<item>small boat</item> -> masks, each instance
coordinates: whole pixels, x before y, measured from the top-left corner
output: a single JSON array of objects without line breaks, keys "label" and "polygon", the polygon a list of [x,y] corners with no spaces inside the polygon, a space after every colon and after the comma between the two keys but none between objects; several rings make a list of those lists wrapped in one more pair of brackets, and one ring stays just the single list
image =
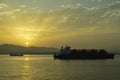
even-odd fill
[{"label": "small boat", "polygon": [[23,53],[10,53],[10,56],[23,56]]},{"label": "small boat", "polygon": [[71,51],[71,48],[67,46],[64,48],[62,46],[59,53],[56,53],[52,56],[54,56],[54,59],[113,59],[115,55],[116,54],[110,53],[109,53],[106,51],[102,49],[103,50],[94,50],[96,49],[88,50],[84,49],[80,50],[72,49]]}]

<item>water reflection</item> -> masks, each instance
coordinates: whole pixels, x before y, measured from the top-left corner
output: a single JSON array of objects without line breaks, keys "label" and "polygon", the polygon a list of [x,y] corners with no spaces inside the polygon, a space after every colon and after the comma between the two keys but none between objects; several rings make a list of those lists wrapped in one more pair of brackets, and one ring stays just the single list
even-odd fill
[{"label": "water reflection", "polygon": [[87,80],[116,80],[120,79],[120,75],[119,77],[120,71],[120,56],[116,56],[114,60],[68,60],[70,61],[62,60],[54,60],[52,56],[50,55],[32,55],[26,56],[26,55],[22,57],[17,56],[15,57],[7,56],[8,55],[4,56],[0,56],[0,62],[1,60],[0,69],[0,80],[84,80],[82,79]]},{"label": "water reflection", "polygon": [[31,71],[30,67],[31,69],[30,62],[29,63],[30,59],[29,57],[25,57],[24,60],[23,71],[24,77],[23,75],[23,80],[30,80],[30,72],[31,74],[30,69]]},{"label": "water reflection", "polygon": [[31,58],[25,57],[25,61],[29,61],[30,59]]}]

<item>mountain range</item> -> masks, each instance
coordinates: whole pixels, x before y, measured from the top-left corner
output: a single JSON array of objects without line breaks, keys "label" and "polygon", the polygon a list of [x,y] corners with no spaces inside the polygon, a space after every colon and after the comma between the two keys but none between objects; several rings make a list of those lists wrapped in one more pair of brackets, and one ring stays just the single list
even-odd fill
[{"label": "mountain range", "polygon": [[17,53],[21,52],[19,53],[32,54],[53,54],[53,53],[58,51],[58,49],[57,48],[43,47],[36,47],[34,46],[26,47],[18,45],[6,44],[2,44],[4,45],[0,45],[0,54],[8,54],[13,53]]}]

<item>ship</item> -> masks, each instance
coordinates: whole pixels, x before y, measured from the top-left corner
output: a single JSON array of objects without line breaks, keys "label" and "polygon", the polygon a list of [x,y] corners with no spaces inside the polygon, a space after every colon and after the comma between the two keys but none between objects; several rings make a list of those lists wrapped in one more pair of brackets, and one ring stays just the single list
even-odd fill
[{"label": "ship", "polygon": [[23,56],[23,53],[10,53],[10,56]]},{"label": "ship", "polygon": [[80,50],[74,49],[70,49],[72,48],[68,46],[64,47],[62,46],[59,52],[58,53],[54,53],[53,57],[55,58],[53,59],[113,59],[115,55],[114,53],[109,53],[105,50],[103,49],[99,50],[91,49],[92,50],[88,49],[90,50],[86,49],[80,49],[82,50],[78,49]]}]

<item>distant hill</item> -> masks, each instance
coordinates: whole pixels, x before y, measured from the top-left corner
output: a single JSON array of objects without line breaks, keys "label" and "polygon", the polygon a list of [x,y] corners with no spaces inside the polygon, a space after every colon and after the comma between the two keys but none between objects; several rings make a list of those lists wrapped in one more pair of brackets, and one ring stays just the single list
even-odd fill
[{"label": "distant hill", "polygon": [[7,54],[12,53],[16,53],[20,52],[28,54],[53,54],[54,52],[58,52],[58,49],[57,48],[45,47],[34,47],[36,46],[26,47],[18,45],[6,44],[2,44],[4,45],[0,45],[0,54]]}]

